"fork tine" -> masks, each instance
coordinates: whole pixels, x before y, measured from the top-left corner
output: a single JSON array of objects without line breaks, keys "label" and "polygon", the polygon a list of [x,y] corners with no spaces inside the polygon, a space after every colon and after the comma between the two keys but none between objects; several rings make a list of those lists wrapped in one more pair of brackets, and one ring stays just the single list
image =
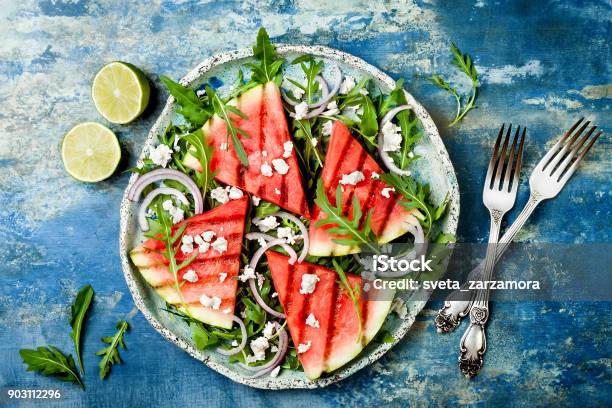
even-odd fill
[{"label": "fork tine", "polygon": [[573,174],[581,161],[591,148],[597,140],[602,134],[603,132],[601,131],[595,135],[591,140],[587,146],[582,151],[568,170],[562,176],[559,181],[563,186]]},{"label": "fork tine", "polygon": [[522,160],[524,144],[524,141],[526,133],[526,129],[524,126],[517,155],[515,168],[514,169],[514,173],[511,192],[515,194],[518,188],[520,175],[522,166]]},{"label": "fork tine", "polygon": [[[565,171],[578,151],[585,143],[593,133],[596,130],[597,126],[592,126],[588,132],[577,141],[566,148],[570,149],[561,163],[552,171],[551,176],[555,179],[559,179],[561,174]],[[560,157],[563,154],[559,153]]]},{"label": "fork tine", "polygon": [[504,171],[504,177],[502,185],[502,191],[510,191],[510,179],[514,164],[515,160],[514,160],[517,144],[518,138],[520,134],[521,127],[519,125],[516,130],[513,140],[508,158]]},{"label": "fork tine", "polygon": [[485,179],[485,189],[489,189],[490,187],[493,175],[493,171],[495,167],[497,160],[499,148],[504,131],[505,124],[502,124],[496,141],[494,146],[492,155],[490,160]]},{"label": "fork tine", "polygon": [[499,162],[496,168],[493,184],[493,188],[499,190],[502,188],[502,177],[508,144],[509,144],[509,140],[511,135],[512,125],[510,124],[507,130],[499,160]]},{"label": "fork tine", "polygon": [[547,173],[552,174],[554,171],[557,165],[563,158],[569,149],[570,150],[572,148],[574,143],[582,133],[588,126],[590,123],[590,121],[587,121],[576,132],[570,139],[565,142],[561,150],[544,166],[543,170],[547,170]]},{"label": "fork tine", "polygon": [[542,169],[547,165],[550,160],[555,154],[559,148],[565,143],[565,141],[574,131],[584,119],[582,116],[557,142],[545,155],[540,161],[536,167],[542,166]]}]

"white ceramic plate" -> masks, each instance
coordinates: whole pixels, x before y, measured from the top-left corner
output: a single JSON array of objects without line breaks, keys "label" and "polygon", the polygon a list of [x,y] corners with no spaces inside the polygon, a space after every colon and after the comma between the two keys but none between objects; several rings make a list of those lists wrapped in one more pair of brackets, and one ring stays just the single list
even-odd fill
[{"label": "white ceramic plate", "polygon": [[[150,323],[161,335],[216,371],[237,382],[258,388],[273,389],[308,388],[323,387],[343,379],[375,361],[401,340],[411,327],[417,315],[426,303],[427,293],[412,294],[419,300],[404,299],[408,307],[408,314],[403,320],[394,315],[390,316],[386,326],[394,338],[393,343],[371,344],[355,360],[332,373],[315,381],[308,380],[303,373],[283,370],[278,377],[249,378],[247,373],[235,364],[228,364],[227,357],[217,354],[214,350],[200,351],[195,348],[186,324],[161,309],[165,304],[145,282],[129,259],[128,252],[143,240],[137,221],[138,203],[133,203],[127,199],[127,192],[138,176],[132,175],[122,201],[120,212],[120,253],[124,275],[136,305]],[[455,234],[459,213],[459,192],[454,170],[438,131],[429,114],[408,92],[408,102],[421,121],[425,136],[415,149],[423,157],[415,163],[415,173],[417,178],[430,184],[436,201],[441,201],[448,192],[450,200],[449,211],[442,223],[443,231]],[[370,78],[387,94],[396,84],[389,76],[362,60],[349,54],[323,46],[303,46],[277,45],[277,52],[290,61],[300,54],[309,54],[325,62],[324,76],[330,79],[329,68],[337,64],[345,75],[351,75],[358,80],[364,77]],[[211,79],[221,86],[220,93],[234,82],[239,68],[246,62],[252,59],[252,50],[244,49],[214,56],[205,60],[182,79],[181,84],[197,87]],[[169,98],[164,109],[150,131],[142,152],[156,143],[158,134],[162,133],[170,121],[180,121],[174,111],[174,99]],[[300,78],[296,67],[287,67],[287,73],[294,78]]]}]

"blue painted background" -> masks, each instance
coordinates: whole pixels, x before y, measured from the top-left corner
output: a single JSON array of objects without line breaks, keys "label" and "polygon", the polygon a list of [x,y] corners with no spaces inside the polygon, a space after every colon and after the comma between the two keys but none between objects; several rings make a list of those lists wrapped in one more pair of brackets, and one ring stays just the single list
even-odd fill
[{"label": "blue painted background", "polygon": [[[522,1],[437,1],[369,2],[336,1],[152,2],[21,0],[1,2],[0,15],[0,274],[0,387],[58,387],[64,390],[66,407],[167,406],[385,406],[470,404],[527,406],[552,405],[612,405],[612,354],[610,338],[610,303],[496,303],[488,333],[490,345],[482,375],[469,382],[458,374],[456,358],[460,332],[447,336],[436,336],[432,320],[440,303],[429,304],[405,340],[379,362],[339,384],[317,391],[264,392],[237,385],[218,375],[161,338],[135,310],[121,272],[117,248],[119,203],[128,175],[118,175],[95,185],[78,184],[63,171],[58,148],[62,135],[77,122],[101,119],[90,98],[90,83],[96,71],[105,63],[120,58],[143,68],[158,90],[144,116],[130,126],[111,125],[134,159],[167,94],[159,87],[158,75],[164,73],[176,78],[213,53],[251,45],[258,27],[263,24],[276,41],[328,45],[355,54],[397,78],[406,77],[408,90],[424,103],[437,122],[456,168],[461,190],[460,241],[484,242],[487,231],[486,212],[480,200],[483,171],[496,129],[505,121],[529,127],[524,174],[528,174],[553,138],[584,114],[609,131],[612,90],[610,47],[612,16],[610,2]],[[611,208],[611,148],[606,136],[558,198],[541,206],[519,238],[527,242],[610,242]],[[17,349],[52,343],[71,353],[67,308],[78,287],[91,282],[97,293],[84,344],[87,392],[25,371]],[[453,130],[446,128],[454,108],[452,99],[429,84],[426,77],[434,71],[463,82],[448,62],[450,40],[473,55],[482,78],[478,108]],[[133,329],[126,336],[125,364],[115,367],[108,381],[97,380],[99,337],[112,333],[117,320],[128,317]],[[610,264],[595,272],[609,280]],[[526,201],[527,185],[524,180],[518,204]]]}]

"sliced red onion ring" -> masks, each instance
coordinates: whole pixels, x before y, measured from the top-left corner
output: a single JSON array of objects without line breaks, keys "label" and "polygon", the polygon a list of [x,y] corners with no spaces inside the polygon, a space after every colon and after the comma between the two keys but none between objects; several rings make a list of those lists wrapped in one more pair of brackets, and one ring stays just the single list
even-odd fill
[{"label": "sliced red onion ring", "polygon": [[242,351],[246,345],[247,339],[247,333],[246,328],[242,320],[238,317],[234,315],[231,319],[235,322],[240,326],[241,332],[241,343],[237,347],[227,350],[221,348],[217,348],[217,352],[223,355],[227,356],[231,356],[236,354]]},{"label": "sliced red onion ring", "polygon": [[[259,232],[250,232],[245,235],[245,237],[249,240],[256,240],[261,238],[268,242],[276,239],[276,237],[271,236],[271,235]],[[295,253],[291,247],[287,244],[286,243],[282,243],[280,244],[279,244],[285,251],[289,253],[293,252]]]},{"label": "sliced red onion ring", "polygon": [[136,201],[146,186],[157,181],[168,179],[180,182],[187,188],[193,197],[195,208],[195,213],[198,214],[203,211],[203,198],[201,193],[194,181],[187,175],[177,170],[171,169],[157,169],[140,176],[128,191],[128,198],[132,201]]},{"label": "sliced red onion ring", "polygon": [[270,215],[280,217],[280,218],[288,220],[292,222],[297,225],[301,232],[303,241],[303,248],[301,253],[298,259],[297,259],[300,264],[304,260],[308,253],[309,247],[309,238],[308,231],[306,227],[302,221],[298,217],[286,212],[280,211]]},{"label": "sliced red onion ring", "polygon": [[[322,95],[320,100],[325,100],[329,93],[329,89],[328,85],[326,81],[322,76],[318,75],[315,79],[321,86]],[[298,104],[302,102],[295,100],[288,96],[284,90],[282,90],[281,94],[284,101],[288,104],[292,106],[296,106]],[[321,102],[318,102],[307,105],[310,109],[320,106]]]},{"label": "sliced red onion ring", "polygon": [[149,226],[146,217],[146,212],[148,207],[154,199],[156,197],[161,194],[166,195],[170,195],[174,196],[185,205],[189,205],[189,202],[187,198],[183,193],[176,189],[167,187],[160,187],[150,192],[144,199],[141,204],[138,215],[138,220],[140,227],[142,231],[149,231]]},{"label": "sliced red onion ring", "polygon": [[260,377],[271,372],[282,363],[282,361],[286,354],[288,349],[288,335],[284,329],[280,332],[279,339],[279,349],[277,353],[273,359],[268,367],[262,369],[254,374],[251,378],[255,378]]},{"label": "sliced red onion ring", "polygon": [[[406,255],[399,258],[410,261],[418,258],[427,253],[428,243],[425,239],[424,232],[420,223],[416,217],[412,216],[404,222],[408,223],[407,227],[408,231],[414,236],[414,248]],[[376,271],[376,275],[380,277],[393,278],[398,278],[407,275],[410,271],[401,271]]]},{"label": "sliced red onion ring", "polygon": [[[257,366],[250,366],[243,363],[238,363],[241,367],[248,371],[257,371],[264,370],[271,367],[273,369],[278,365],[279,355],[281,355],[279,359],[282,359],[287,350],[286,343],[288,342],[288,338],[286,333],[284,329],[279,331],[279,338],[278,349],[275,355],[270,361],[265,364]],[[279,327],[277,324],[277,329]]]},{"label": "sliced red onion ring", "polygon": [[[314,104],[319,107],[307,113],[303,118],[308,119],[318,116],[326,110],[328,102],[338,93],[342,80],[342,73],[339,67],[335,66],[334,69],[335,78],[335,82],[334,86],[327,96]],[[295,113],[290,113],[290,117],[295,117]]]},{"label": "sliced red onion ring", "polygon": [[392,120],[400,111],[412,109],[410,105],[401,105],[394,108],[387,112],[380,122],[379,126],[378,143],[378,151],[381,158],[383,162],[388,169],[390,171],[403,176],[408,176],[411,174],[409,171],[398,168],[395,164],[393,160],[389,155],[388,152],[384,151],[384,136],[382,130],[383,126],[388,122]]}]

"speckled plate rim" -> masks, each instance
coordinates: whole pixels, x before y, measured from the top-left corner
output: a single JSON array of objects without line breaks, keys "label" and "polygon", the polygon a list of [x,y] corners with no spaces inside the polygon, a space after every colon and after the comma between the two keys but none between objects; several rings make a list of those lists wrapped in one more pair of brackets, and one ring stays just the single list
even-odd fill
[{"label": "speckled plate rim", "polygon": [[[137,178],[137,174],[132,174],[122,200],[120,210],[120,233],[119,246],[122,268],[126,282],[137,307],[156,331],[195,358],[201,361],[214,370],[236,382],[260,389],[310,389],[324,387],[348,377],[366,366],[371,364],[380,358],[404,337],[414,322],[418,314],[426,304],[426,300],[412,301],[408,306],[408,312],[398,328],[392,334],[394,342],[380,344],[368,355],[362,356],[350,364],[323,378],[314,381],[303,379],[276,377],[249,378],[213,360],[208,356],[197,350],[170,330],[163,326],[149,311],[139,290],[135,268],[131,264],[128,255],[128,222],[134,222],[136,204],[128,200],[127,193]],[[444,230],[454,234],[457,228],[459,213],[459,190],[454,168],[436,126],[431,117],[422,105],[418,103],[410,93],[406,92],[407,100],[421,121],[424,130],[435,149],[448,184],[450,202]],[[395,81],[385,73],[361,59],[349,54],[329,47],[277,44],[276,49],[279,54],[296,53],[309,54],[339,61],[372,76],[391,89],[395,87]],[[241,49],[216,55],[208,58],[182,78],[180,82],[185,85],[191,84],[211,69],[225,63],[239,59],[247,58],[253,55],[252,49]],[[163,110],[150,130],[141,154],[141,159],[147,149],[153,145],[165,117],[171,113],[174,105],[174,98],[169,97]],[[419,299],[427,299],[421,294],[414,294]]]}]

